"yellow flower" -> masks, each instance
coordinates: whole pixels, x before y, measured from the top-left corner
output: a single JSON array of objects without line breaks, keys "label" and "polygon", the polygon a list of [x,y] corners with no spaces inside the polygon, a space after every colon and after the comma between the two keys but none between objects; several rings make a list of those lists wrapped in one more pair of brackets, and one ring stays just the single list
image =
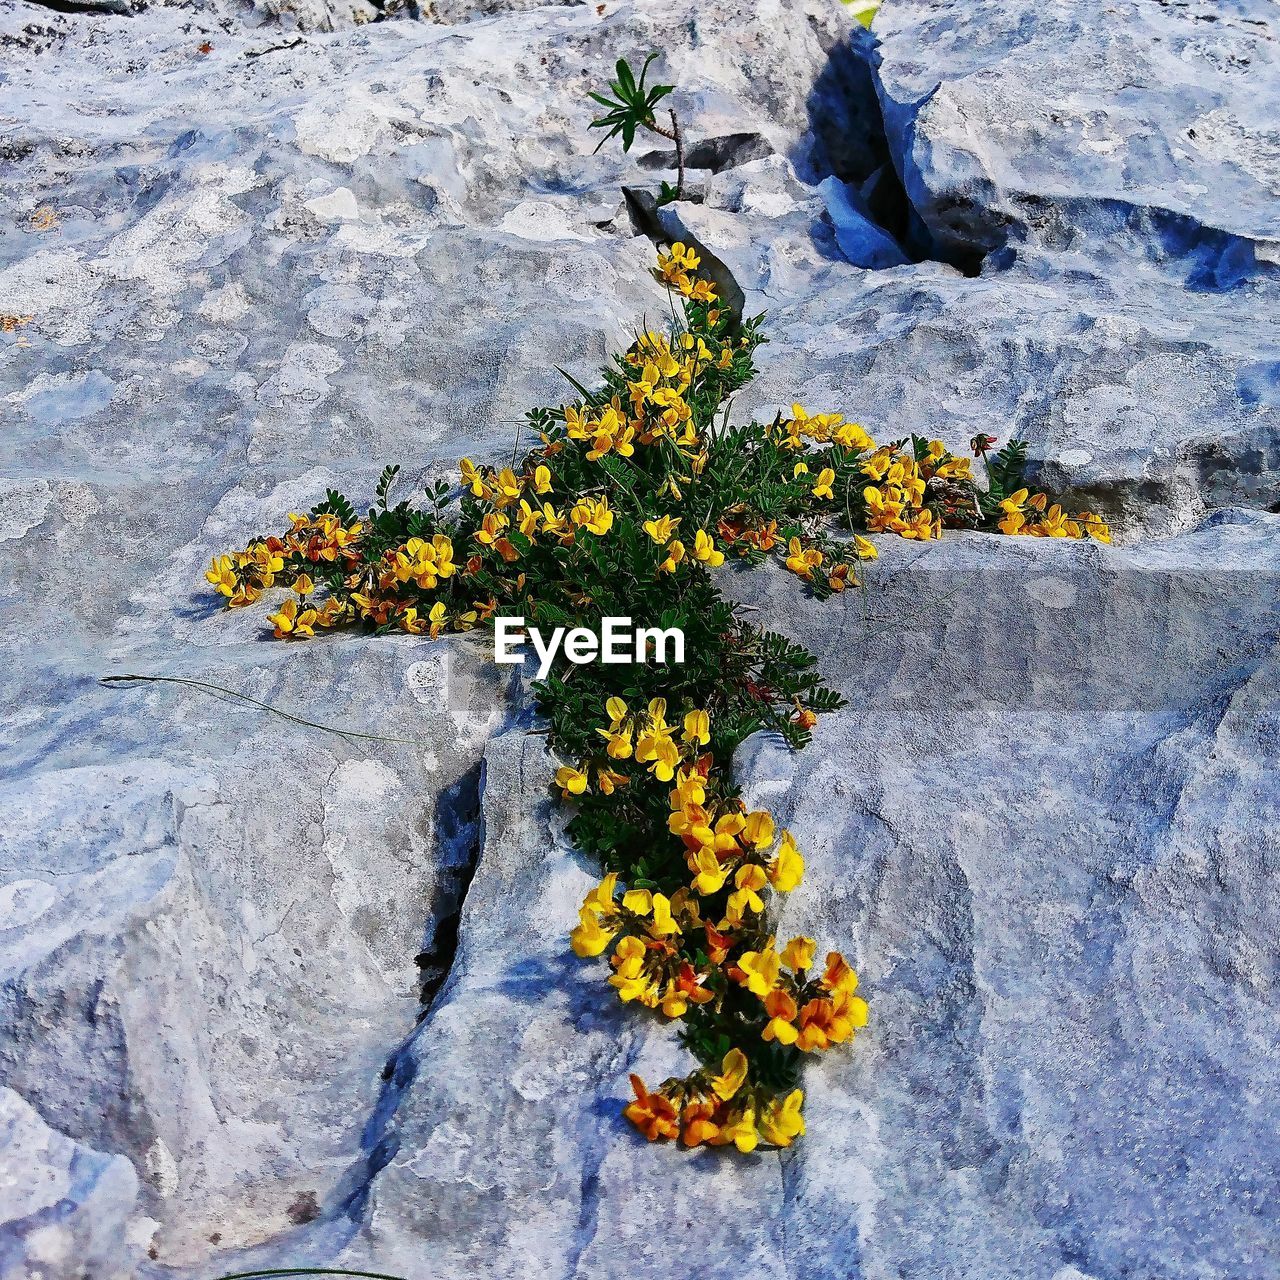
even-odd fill
[{"label": "yellow flower", "polygon": [[540,464],[535,468],[534,477],[534,492],[541,495],[551,492],[551,473],[548,467]]},{"label": "yellow flower", "polygon": [[855,423],[844,423],[831,433],[833,442],[844,448],[860,451],[875,448],[875,442],[862,427]]},{"label": "yellow flower", "polygon": [[811,578],[812,569],[822,564],[822,553],[815,548],[805,549],[799,537],[791,537],[788,542],[786,565],[787,569],[805,579]]},{"label": "yellow flower", "polygon": [[732,1141],[741,1154],[749,1154],[758,1144],[759,1135],[755,1123],[755,1110],[749,1104],[742,1112],[733,1116],[730,1121],[721,1127],[716,1140],[719,1145]]},{"label": "yellow flower", "polygon": [[588,778],[585,772],[565,765],[557,771],[556,782],[562,789],[564,795],[581,795],[587,790]]},{"label": "yellow flower", "polygon": [[575,524],[598,536],[603,536],[611,529],[614,518],[613,512],[609,509],[608,497],[603,497],[599,499],[583,498],[571,509],[571,518]]},{"label": "yellow flower", "polygon": [[313,628],[317,618],[316,611],[308,608],[300,610],[297,601],[291,598],[286,600],[277,613],[269,615],[267,620],[273,624],[275,637],[279,639],[288,636],[296,638],[312,638],[314,634]]},{"label": "yellow flower", "polygon": [[860,535],[854,535],[853,541],[856,554],[859,559],[872,560],[878,558],[878,551],[874,544]]},{"label": "yellow flower", "polygon": [[774,887],[781,892],[791,892],[802,880],[804,869],[804,861],[789,831],[784,829],[777,854],[770,868],[769,878]]},{"label": "yellow flower", "polygon": [[219,592],[229,598],[235,594],[238,583],[231,557],[226,555],[212,558],[210,569],[205,574],[206,580],[216,587]]},{"label": "yellow flower", "polygon": [[932,513],[925,508],[912,514],[907,522],[905,527],[897,530],[904,539],[914,539],[926,541],[941,534],[941,525],[934,527]]},{"label": "yellow flower", "polygon": [[765,999],[776,986],[780,973],[781,958],[771,944],[762,951],[746,951],[738,958],[737,965],[744,976],[738,981],[761,1000]]},{"label": "yellow flower", "polygon": [[641,939],[633,935],[627,935],[619,941],[615,950],[614,963],[619,977],[626,979],[634,979],[642,973],[647,953],[646,945]]},{"label": "yellow flower", "polygon": [[697,892],[705,896],[719,892],[727,878],[727,870],[720,862],[712,846],[703,845],[694,856],[694,866],[697,872],[693,884]]},{"label": "yellow flower", "polygon": [[542,512],[530,506],[527,499],[521,498],[519,505],[520,514],[517,524],[520,533],[531,540],[535,535],[542,518]]},{"label": "yellow flower", "polygon": [[698,561],[703,562],[714,568],[724,564],[724,554],[715,547],[714,539],[704,530],[700,529],[695,532],[694,550],[693,554]]},{"label": "yellow flower", "polygon": [[469,459],[464,457],[459,464],[463,484],[469,487],[472,494],[477,497],[485,497],[485,486],[482,474]]},{"label": "yellow flower", "polygon": [[606,713],[611,717],[610,728],[611,732],[618,732],[627,716],[628,708],[624,700],[616,696],[611,696],[606,702]]},{"label": "yellow flower", "polygon": [[823,468],[813,489],[813,493],[815,497],[826,499],[833,498],[832,484],[835,478],[835,471],[830,468]]},{"label": "yellow flower", "polygon": [[789,993],[780,989],[773,989],[765,999],[765,1008],[771,1019],[762,1032],[762,1037],[766,1042],[775,1041],[784,1045],[794,1044],[798,1037],[798,1029],[793,1025],[798,1013],[796,1002]]},{"label": "yellow flower", "polygon": [[684,718],[684,731],[682,735],[682,740],[688,743],[695,743],[699,745],[707,745],[710,740],[709,727],[710,723],[708,713],[703,710],[694,710],[687,713]]},{"label": "yellow flower", "polygon": [[437,638],[447,621],[446,611],[443,602],[436,601],[432,606],[429,612],[430,634],[432,639]]},{"label": "yellow flower", "polygon": [[614,759],[629,759],[634,751],[630,732],[617,732],[611,729],[597,728],[596,733],[606,739],[607,745],[606,749],[609,756]]},{"label": "yellow flower", "polygon": [[293,590],[300,596],[305,596],[315,591],[315,585],[313,579],[306,572],[298,574],[293,584]]},{"label": "yellow flower", "polygon": [[500,534],[508,525],[508,520],[504,515],[490,512],[483,517],[481,528],[475,535],[476,540],[485,545],[490,546],[495,544]]},{"label": "yellow flower", "polygon": [[682,1017],[688,1009],[688,999],[673,981],[669,981],[662,998],[660,1007],[665,1016],[673,1019]]},{"label": "yellow flower", "polygon": [[722,1074],[711,1079],[711,1087],[717,1097],[724,1101],[729,1101],[736,1095],[746,1079],[748,1072],[748,1061],[740,1049],[732,1048],[722,1059]]},{"label": "yellow flower", "polygon": [[665,726],[654,724],[640,736],[635,748],[635,758],[638,763],[649,765],[651,771],[659,781],[666,782],[672,779],[680,759],[679,749]]},{"label": "yellow flower", "polygon": [[816,949],[816,944],[814,939],[801,936],[796,936],[789,941],[781,953],[782,962],[794,972],[800,972],[808,970],[812,966]]},{"label": "yellow flower", "polygon": [[495,483],[495,502],[500,507],[504,507],[513,503],[521,496],[522,486],[510,468],[505,468],[497,475]]},{"label": "yellow flower", "polygon": [[653,895],[648,889],[631,889],[623,895],[622,903],[623,909],[643,917],[650,915],[653,909]]},{"label": "yellow flower", "polygon": [[657,544],[662,545],[667,543],[680,523],[680,519],[664,515],[656,519],[646,520],[643,524],[643,528],[647,535]]},{"label": "yellow flower", "polygon": [[685,557],[685,548],[680,540],[676,539],[671,541],[667,549],[668,555],[659,567],[659,572],[675,573],[677,567]]},{"label": "yellow flower", "polygon": [[653,895],[653,923],[649,926],[649,930],[652,935],[659,938],[681,934],[682,930],[672,918],[669,899],[661,893]]},{"label": "yellow flower", "polygon": [[771,844],[774,838],[774,823],[769,811],[752,811],[746,818],[743,834],[746,841],[757,848],[762,848]]},{"label": "yellow flower", "polygon": [[593,957],[602,953],[604,949],[617,932],[616,928],[609,929],[602,927],[598,914],[585,907],[579,911],[580,924],[572,930],[570,936],[571,946],[576,955],[583,958]]},{"label": "yellow flower", "polygon": [[789,1146],[794,1139],[805,1134],[805,1124],[802,1116],[803,1092],[797,1088],[781,1100],[774,1099],[766,1105],[760,1119],[760,1132],[767,1142],[780,1147]]},{"label": "yellow flower", "polygon": [[1100,542],[1108,544],[1112,541],[1109,526],[1099,517],[1090,512],[1085,511],[1078,514],[1076,520],[1088,536]]},{"label": "yellow flower", "polygon": [[589,893],[584,901],[583,907],[602,912],[612,911],[614,907],[614,898],[618,877],[617,872],[610,872],[595,889]]},{"label": "yellow flower", "polygon": [[726,905],[726,911],[731,921],[739,921],[747,910],[757,913],[764,911],[763,899],[759,895],[759,890],[765,887],[767,880],[765,873],[762,868],[755,864],[748,864],[739,868],[735,875],[736,891],[729,896]]},{"label": "yellow flower", "polygon": [[1025,487],[1019,489],[1000,502],[1000,509],[1006,513],[1004,518],[998,524],[1002,532],[1012,535],[1020,532],[1026,523],[1026,519],[1022,509],[1028,500],[1029,490]]}]

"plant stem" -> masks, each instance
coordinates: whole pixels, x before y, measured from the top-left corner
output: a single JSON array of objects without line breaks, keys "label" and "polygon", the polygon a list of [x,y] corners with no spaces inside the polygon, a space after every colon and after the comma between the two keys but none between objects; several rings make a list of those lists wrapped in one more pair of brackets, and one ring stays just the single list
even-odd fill
[{"label": "plant stem", "polygon": [[685,169],[683,136],[676,112],[672,108],[669,112],[671,123],[671,130],[657,124],[656,120],[644,121],[645,126],[652,132],[673,142],[676,148],[677,172],[676,199],[684,199]]}]

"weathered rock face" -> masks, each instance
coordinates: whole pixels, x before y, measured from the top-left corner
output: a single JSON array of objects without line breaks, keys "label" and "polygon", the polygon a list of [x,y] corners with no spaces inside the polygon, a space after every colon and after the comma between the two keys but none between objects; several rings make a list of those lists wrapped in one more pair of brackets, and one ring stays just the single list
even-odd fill
[{"label": "weathered rock face", "polygon": [[[1280,366],[1277,362],[1278,35],[1271,6],[888,3],[878,52],[832,2],[575,5],[474,17],[474,6],[300,40],[291,27],[347,26],[351,13],[322,5],[275,26],[258,10],[155,8],[131,17],[66,16],[3,0],[0,395],[6,397],[0,521],[4,664],[0,884],[0,1275],[105,1276],[320,1262],[414,1275],[661,1275],[737,1275],[1253,1279],[1280,1269],[1276,1198],[1276,808]],[[592,871],[566,844],[545,795],[549,763],[478,642],[335,637],[305,647],[263,643],[262,617],[219,613],[199,587],[205,562],[337,486],[368,494],[384,462],[404,462],[406,490],[451,470],[455,457],[509,454],[525,407],[561,397],[559,365],[583,377],[660,303],[618,192],[664,159],[590,152],[588,87],[652,47],[702,150],[680,217],[772,317],[761,377],[734,411],[839,407],[881,435],[1024,435],[1044,475],[1126,522],[1117,549],[958,536],[926,549],[890,545],[862,593],[817,606],[772,576],[731,576],[732,589],[813,648],[852,704],[795,760],[762,741],[742,753],[743,779],[794,826],[810,868],[781,925],[857,955],[874,1016],[859,1046],[809,1069],[809,1136],[789,1153],[740,1160],[648,1149],[618,1117],[630,1069],[657,1080],[685,1065],[673,1035],[611,1005],[596,966],[574,961],[564,939]],[[100,686],[98,676],[134,672],[207,681],[361,737],[343,737],[181,685]],[[415,1026],[424,977],[435,1001]]]}]

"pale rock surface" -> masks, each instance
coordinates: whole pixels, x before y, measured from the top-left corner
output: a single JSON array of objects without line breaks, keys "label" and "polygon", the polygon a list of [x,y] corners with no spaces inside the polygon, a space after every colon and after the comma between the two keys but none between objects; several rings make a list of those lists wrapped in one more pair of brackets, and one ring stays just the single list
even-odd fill
[{"label": "pale rock surface", "polygon": [[[547,6],[437,4],[424,18],[359,27],[345,6],[152,8],[131,17],[70,15],[0,0],[0,313],[15,320],[0,337],[0,662],[0,1088],[5,1276],[200,1275],[309,1262],[431,1275],[921,1277],[1009,1280],[1252,1280],[1279,1270],[1276,1006],[1278,499],[1276,16],[1271,4],[888,1],[879,52],[826,0]],[[593,155],[586,90],[653,47],[695,139],[727,139],[676,213],[730,266],[773,339],[735,412],[841,408],[880,436],[1023,434],[1046,480],[1123,519],[1116,549],[958,535],[928,549],[889,545],[862,592],[818,606],[782,575],[730,576],[731,589],[811,647],[851,702],[798,758],[752,742],[739,763],[746,783],[793,824],[810,868],[782,923],[855,955],[874,1014],[866,1037],[808,1071],[810,1136],[783,1157],[684,1157],[643,1145],[618,1117],[630,1069],[656,1080],[685,1066],[673,1034],[609,1003],[598,967],[574,960],[564,938],[592,871],[566,844],[546,794],[550,765],[480,641],[335,637],[305,647],[265,643],[262,615],[218,613],[199,578],[206,561],[339,487],[368,496],[384,463],[402,461],[405,493],[449,473],[457,456],[509,457],[525,408],[563,396],[557,364],[582,377],[664,307],[621,205],[620,184],[657,185],[643,146]],[[187,686],[98,684],[129,672],[205,680],[364,739],[306,727]],[[422,979],[441,989],[416,1028]]]}]

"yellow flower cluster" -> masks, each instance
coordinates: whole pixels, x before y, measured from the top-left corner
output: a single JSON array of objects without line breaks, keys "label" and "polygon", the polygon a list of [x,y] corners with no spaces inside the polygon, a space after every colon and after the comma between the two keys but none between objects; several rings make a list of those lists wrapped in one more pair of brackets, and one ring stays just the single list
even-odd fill
[{"label": "yellow flower cluster", "polygon": [[[804,1132],[802,1091],[795,1089],[783,1096],[748,1083],[750,1068],[747,1056],[737,1047],[725,1055],[718,1076],[704,1068],[685,1077],[669,1079],[651,1093],[638,1075],[630,1076],[636,1098],[623,1113],[651,1141],[678,1139],[686,1146],[734,1144],[743,1154],[754,1150],[760,1142],[783,1148]],[[769,1019],[762,1038],[807,1051],[821,1050],[851,1041],[867,1020],[867,1004],[855,994],[858,978],[839,952],[830,953],[821,976],[808,977],[814,954],[814,940],[797,937],[779,954],[769,944],[767,952],[745,952],[727,972],[763,1000]]]},{"label": "yellow flower cluster", "polygon": [[[929,440],[923,457],[918,458],[900,448],[879,445],[859,424],[846,422],[840,413],[809,414],[801,404],[793,404],[790,419],[779,418],[772,426],[773,437],[786,447],[801,451],[809,440],[859,454],[858,468],[868,482],[862,489],[868,531],[893,533],[910,540],[926,541],[942,537],[943,521],[931,507],[937,504],[945,518],[960,515],[962,497],[947,482],[968,486],[973,482],[969,458],[953,456],[941,440]],[[1110,531],[1104,520],[1087,511],[1068,517],[1059,505],[1048,506],[1046,494],[1031,495],[1022,488],[999,504],[1006,515],[998,524],[1002,533],[1079,539],[1087,536],[1109,543]],[[787,568],[808,579],[823,559],[812,549],[792,545],[788,550]],[[828,467],[822,469],[811,490],[816,498],[832,499],[835,472]],[[809,474],[807,465],[798,462],[795,477]]]},{"label": "yellow flower cluster", "polygon": [[1099,517],[1087,510],[1068,517],[1059,504],[1049,504],[1047,496],[1043,493],[1030,494],[1028,489],[1020,488],[999,504],[1005,514],[999,522],[1000,531],[1009,535],[1027,535],[1043,537],[1079,539],[1087,535],[1100,542],[1111,543],[1109,526]]},{"label": "yellow flower cluster", "polygon": [[[830,952],[821,976],[810,976],[816,947],[812,939],[796,937],[779,951],[764,925],[768,889],[788,893],[801,883],[805,862],[789,830],[776,831],[773,817],[767,810],[747,810],[738,799],[723,796],[723,780],[704,748],[710,741],[710,718],[704,710],[689,710],[678,726],[667,722],[665,700],[656,699],[636,714],[616,696],[606,704],[610,722],[596,730],[609,763],[595,766],[597,787],[606,795],[631,779],[616,766],[632,760],[659,783],[670,783],[668,831],[680,841],[691,880],[669,896],[640,887],[622,890],[617,873],[609,873],[584,899],[570,943],[578,956],[597,957],[611,948],[609,982],[624,1003],[637,1003],[673,1019],[685,1017],[691,1007],[722,1003],[733,990],[754,996],[762,1010],[760,1039],[810,1052],[848,1042],[867,1017],[866,1003],[856,996],[857,977],[839,952]],[[783,1102],[749,1090],[736,1110],[729,1108],[747,1074],[744,1057],[741,1076],[727,1092],[699,1073],[650,1095],[637,1080],[637,1099],[626,1113],[652,1139],[681,1135],[686,1144],[733,1142],[750,1151],[760,1139],[783,1146],[804,1128],[782,1123]],[[592,765],[560,768],[556,779],[566,796],[580,796],[590,789]],[[801,1096],[797,1090],[784,1113],[798,1120]]]},{"label": "yellow flower cluster", "polygon": [[686,1147],[734,1145],[744,1155],[756,1149],[762,1139],[774,1147],[786,1147],[806,1131],[802,1114],[803,1092],[797,1088],[781,1097],[746,1084],[749,1064],[741,1050],[732,1049],[723,1059],[719,1076],[700,1071],[682,1080],[669,1080],[656,1092],[650,1094],[640,1076],[630,1075],[635,1098],[623,1113],[651,1142],[678,1138]]},{"label": "yellow flower cluster", "polygon": [[[292,529],[286,536],[252,540],[244,550],[214,557],[204,577],[227,601],[229,607],[242,607],[256,602],[263,591],[277,585],[295,586],[295,579],[304,586],[299,595],[308,595],[313,589],[309,576],[297,570],[299,561],[319,566],[356,564],[360,557],[360,542],[363,526],[358,520],[347,527],[335,516],[327,514],[310,517],[296,513],[289,513]],[[314,615],[307,625],[334,626],[345,617],[345,609],[306,610]],[[297,603],[290,601],[293,611],[297,612]]]},{"label": "yellow flower cluster", "polygon": [[[701,625],[704,673],[675,713],[661,696],[634,707],[616,695],[605,702],[602,723],[590,730],[612,675],[581,675],[569,693],[553,680],[540,693],[554,736],[576,760],[555,774],[561,794],[582,801],[575,837],[627,872],[608,874],[584,899],[570,941],[579,957],[607,957],[609,983],[621,1001],[681,1022],[683,1039],[702,1066],[651,1091],[636,1077],[626,1115],[649,1139],[752,1150],[760,1143],[785,1147],[804,1132],[803,1093],[794,1085],[802,1055],[849,1043],[868,1019],[855,974],[839,951],[815,965],[815,940],[796,936],[779,947],[767,917],[772,894],[792,892],[802,881],[805,861],[794,839],[767,810],[747,808],[713,755],[727,755],[764,713],[797,746],[839,696],[800,676],[800,659],[743,650],[737,630],[721,628],[714,590],[705,574],[733,554],[753,563],[770,554],[820,596],[856,585],[855,566],[878,555],[874,543],[856,533],[840,545],[821,533],[828,513],[864,530],[928,542],[950,527],[998,527],[1005,534],[1110,540],[1106,523],[1086,511],[1073,516],[1024,488],[1004,498],[1025,462],[1025,446],[1009,445],[988,465],[985,491],[940,440],[881,443],[837,412],[810,413],[798,403],[768,426],[715,429],[719,407],[750,378],[760,318],[725,317],[696,251],[678,242],[659,255],[656,276],[686,304],[671,336],[643,331],[607,372],[603,390],[574,404],[529,412],[540,441],[519,464],[494,468],[461,458],[458,517],[444,515],[449,484],[435,483],[433,509],[387,502],[395,468],[385,473],[367,522],[336,493],[312,516],[290,515],[291,530],[214,559],[205,577],[232,607],[250,604],[273,586],[292,593],[269,618],[276,637],[305,639],[341,623],[434,637],[484,624],[502,607],[559,617],[629,592],[655,617],[676,604]],[[970,446],[983,458],[994,440],[979,434]],[[715,745],[708,705],[718,709]]]},{"label": "yellow flower cluster", "polygon": [[683,297],[693,302],[704,303],[714,302],[716,298],[715,288],[709,281],[695,276],[702,261],[697,253],[680,242],[675,242],[667,253],[659,253],[656,275],[659,280]]}]

